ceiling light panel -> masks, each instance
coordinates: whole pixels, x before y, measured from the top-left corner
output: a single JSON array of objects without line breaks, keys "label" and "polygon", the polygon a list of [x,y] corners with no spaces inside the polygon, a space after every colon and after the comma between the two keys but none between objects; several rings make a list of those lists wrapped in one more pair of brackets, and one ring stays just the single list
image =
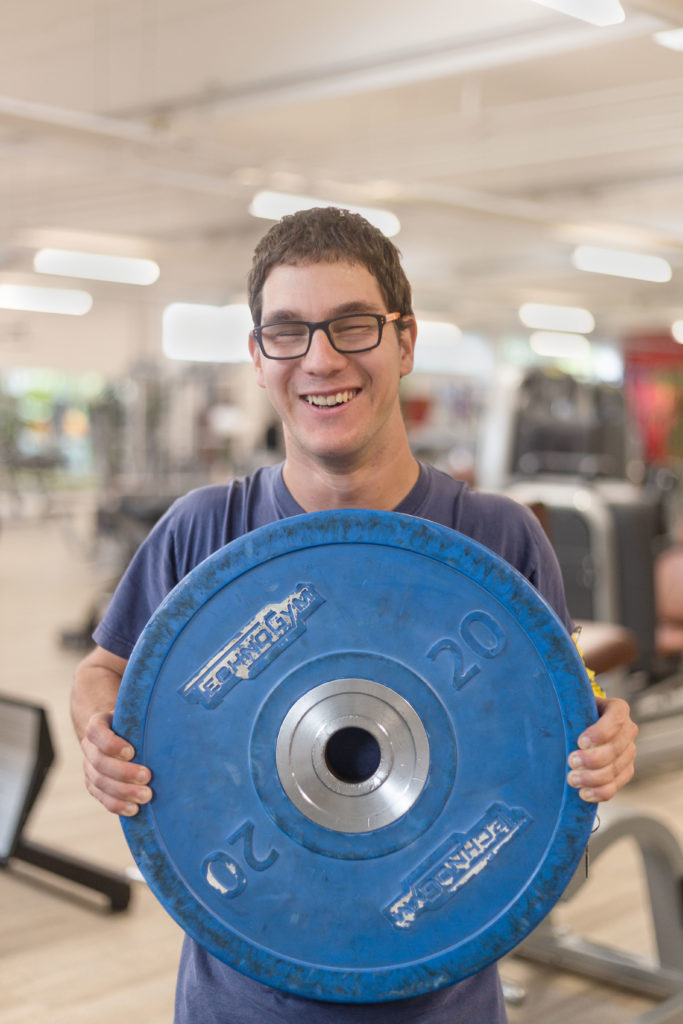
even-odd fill
[{"label": "ceiling light panel", "polygon": [[232,363],[249,361],[248,336],[253,324],[248,306],[239,304],[222,307],[201,304],[173,303],[164,309],[162,319],[162,346],[165,357],[172,359],[200,362]]},{"label": "ceiling light panel", "polygon": [[338,207],[359,214],[380,230],[387,237],[392,237],[400,232],[400,221],[391,211],[370,207],[352,205],[342,202],[333,202],[314,197],[269,191],[256,193],[248,211],[255,217],[273,220],[278,220],[285,216],[304,210],[323,207]]},{"label": "ceiling light panel", "polygon": [[519,316],[522,323],[528,327],[541,330],[560,331],[582,334],[589,333],[594,330],[595,322],[593,315],[588,310],[578,307],[569,307],[545,304],[527,303],[521,306],[519,310]]},{"label": "ceiling light panel", "polygon": [[583,358],[590,354],[590,343],[587,338],[576,334],[545,331],[536,331],[529,337],[529,344],[533,351],[542,356],[554,358]]},{"label": "ceiling light panel", "polygon": [[160,276],[160,267],[153,260],[49,248],[38,250],[34,258],[34,269],[41,273],[104,281],[108,282],[144,286],[153,284]]},{"label": "ceiling light panel", "polygon": [[653,37],[656,43],[669,49],[680,52],[683,51],[683,27],[678,29],[668,30],[655,33]]},{"label": "ceiling light panel", "polygon": [[31,312],[52,313],[70,315],[84,315],[89,312],[93,303],[92,296],[84,291],[73,289],[66,289],[46,288],[18,285],[0,284],[0,308]]},{"label": "ceiling light panel", "polygon": [[599,27],[605,27],[622,23],[625,19],[625,13],[619,0],[533,0],[535,3]]},{"label": "ceiling light panel", "polygon": [[462,332],[458,326],[452,322],[440,321],[419,320],[417,323],[418,329],[418,336],[420,343],[432,345],[440,345],[446,347],[456,344],[461,337]]},{"label": "ceiling light panel", "polygon": [[572,262],[575,267],[583,271],[661,283],[668,282],[672,276],[671,266],[665,259],[649,255],[590,246],[578,246],[572,255]]}]

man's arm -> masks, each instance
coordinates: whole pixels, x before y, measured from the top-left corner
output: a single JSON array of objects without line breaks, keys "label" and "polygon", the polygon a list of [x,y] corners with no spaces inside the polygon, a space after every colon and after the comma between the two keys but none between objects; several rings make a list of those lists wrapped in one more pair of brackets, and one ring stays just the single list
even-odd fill
[{"label": "man's arm", "polygon": [[108,810],[118,815],[131,816],[137,814],[140,805],[148,802],[153,794],[147,785],[152,775],[148,768],[131,762],[136,753],[126,740],[116,735],[111,728],[114,709],[121,681],[127,661],[98,646],[82,660],[76,671],[71,701],[72,720],[83,751],[86,788]]}]

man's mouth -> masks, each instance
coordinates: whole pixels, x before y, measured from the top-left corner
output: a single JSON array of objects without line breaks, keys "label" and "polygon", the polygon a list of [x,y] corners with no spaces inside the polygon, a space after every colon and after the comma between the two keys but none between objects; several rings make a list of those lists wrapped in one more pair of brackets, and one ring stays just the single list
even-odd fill
[{"label": "man's mouth", "polygon": [[308,394],[303,396],[306,401],[311,405],[319,407],[331,407],[345,404],[355,397],[358,392],[358,388],[351,390],[347,390],[328,395],[322,395]]}]

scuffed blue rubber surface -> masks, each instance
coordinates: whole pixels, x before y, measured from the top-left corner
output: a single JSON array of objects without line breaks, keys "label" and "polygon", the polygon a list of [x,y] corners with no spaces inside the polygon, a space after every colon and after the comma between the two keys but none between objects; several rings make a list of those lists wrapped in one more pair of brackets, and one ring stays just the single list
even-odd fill
[{"label": "scuffed blue rubber surface", "polygon": [[[254,531],[212,555],[179,584],[160,607],[138,641],[124,677],[113,725],[153,773],[154,800],[122,824],[134,858],[158,899],[183,929],[221,960],[266,984],[313,998],[345,1002],[370,1002],[412,997],[460,980],[507,953],[535,927],[559,898],[584,852],[596,813],[566,784],[567,758],[583,729],[597,718],[594,699],[580,656],[553,611],[525,579],[496,555],[462,535],[416,518],[394,513],[352,510],[298,516]],[[312,823],[291,804],[279,783],[274,757],[277,732],[287,710],[309,689],[333,678],[369,678],[399,692],[417,711],[430,739],[430,775],[420,797],[403,819],[361,836],[337,833]]]}]

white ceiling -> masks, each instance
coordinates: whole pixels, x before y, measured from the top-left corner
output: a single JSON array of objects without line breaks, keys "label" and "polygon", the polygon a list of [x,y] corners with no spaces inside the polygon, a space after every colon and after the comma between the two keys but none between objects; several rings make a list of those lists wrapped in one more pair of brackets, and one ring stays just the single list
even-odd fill
[{"label": "white ceiling", "polygon": [[[44,244],[152,256],[162,265],[160,282],[147,289],[89,284],[96,301],[92,312],[80,320],[0,311],[0,365],[27,363],[116,370],[124,359],[158,352],[160,311],[168,301],[230,302],[242,299],[251,249],[268,225],[247,211],[255,190],[277,188],[350,203],[384,205],[398,214],[403,229],[396,239],[413,284],[418,314],[452,318],[463,328],[499,334],[519,327],[515,311],[524,300],[587,306],[596,314],[598,335],[624,339],[636,334],[666,334],[671,321],[683,318],[683,56],[653,43],[653,31],[683,26],[683,0],[623,0],[626,22],[600,30],[525,0],[289,0],[3,0],[0,40],[0,282],[33,282],[32,256]],[[573,271],[569,254],[577,242],[641,249],[670,259],[674,278],[667,284],[647,284]],[[40,284],[64,284],[63,279],[41,277]]]}]

